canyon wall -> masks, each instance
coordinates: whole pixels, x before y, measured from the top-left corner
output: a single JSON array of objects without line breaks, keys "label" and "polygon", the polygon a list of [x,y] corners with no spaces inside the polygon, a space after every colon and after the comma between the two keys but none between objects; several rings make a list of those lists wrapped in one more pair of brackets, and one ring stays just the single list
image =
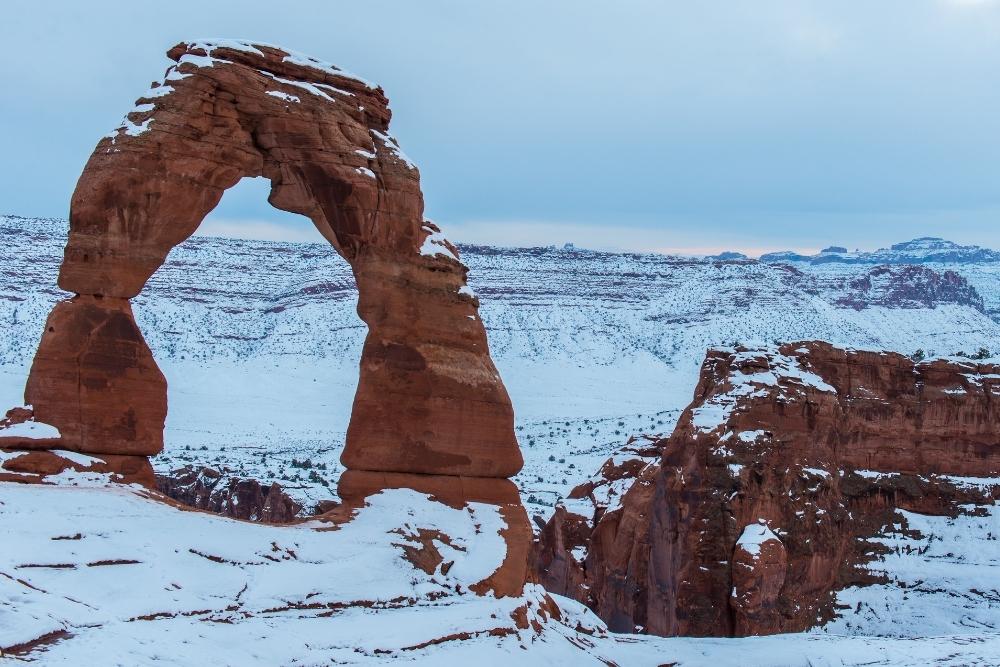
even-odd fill
[{"label": "canyon wall", "polygon": [[898,354],[837,349],[825,343],[810,342],[762,350],[740,348],[709,351],[693,401],[670,438],[630,447],[608,462],[592,481],[577,488],[544,528],[535,546],[534,566],[539,580],[552,591],[572,596],[593,608],[614,630],[665,635],[734,636],[801,631],[823,623],[835,615],[837,590],[879,581],[876,571],[866,566],[879,556],[880,545],[871,539],[889,527],[906,530],[897,509],[944,516],[967,512],[999,495],[1000,484],[969,484],[968,478],[1000,477],[1000,367],[955,359],[916,363]]}]

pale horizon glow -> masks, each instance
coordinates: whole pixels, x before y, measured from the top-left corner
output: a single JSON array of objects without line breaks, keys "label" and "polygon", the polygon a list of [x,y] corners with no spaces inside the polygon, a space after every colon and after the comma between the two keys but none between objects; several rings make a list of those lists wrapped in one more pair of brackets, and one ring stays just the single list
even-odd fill
[{"label": "pale horizon glow", "polygon": [[[817,254],[821,249],[817,247],[753,246],[710,246],[672,245],[667,234],[662,237],[643,228],[614,227],[613,239],[607,234],[607,230],[587,225],[503,222],[492,222],[450,226],[445,232],[447,237],[454,243],[503,247],[533,247],[562,246],[569,242],[582,249],[621,253],[650,253],[697,257],[717,254],[728,251],[740,252],[754,259],[765,253],[790,250],[805,255]],[[224,218],[209,216],[195,232],[196,236],[303,243],[327,243],[309,220],[286,222]],[[496,230],[508,230],[506,234]],[[518,242],[509,242],[512,237]]]}]

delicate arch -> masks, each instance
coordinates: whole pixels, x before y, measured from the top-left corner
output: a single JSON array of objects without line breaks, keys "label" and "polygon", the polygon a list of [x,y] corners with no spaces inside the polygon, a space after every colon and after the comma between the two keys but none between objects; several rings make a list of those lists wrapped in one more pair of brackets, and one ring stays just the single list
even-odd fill
[{"label": "delicate arch", "polygon": [[171,248],[189,237],[228,188],[244,177],[263,176],[271,180],[270,202],[278,208],[307,216],[351,266],[359,288],[359,315],[369,327],[343,460],[349,470],[383,474],[397,473],[502,478],[514,475],[521,467],[509,397],[489,355],[485,332],[456,249],[424,217],[418,172],[388,133],[390,116],[384,91],[330,65],[271,46],[239,42],[181,43],[167,53],[177,63],[140,99],[118,129],[100,141],[85,168],[72,198],[69,236],[58,284],[78,296],[58,304],[50,315],[26,386],[26,402],[33,405],[35,418],[60,429],[59,448],[96,454],[148,456],[161,451],[167,386],[133,318],[129,302],[164,261]]}]

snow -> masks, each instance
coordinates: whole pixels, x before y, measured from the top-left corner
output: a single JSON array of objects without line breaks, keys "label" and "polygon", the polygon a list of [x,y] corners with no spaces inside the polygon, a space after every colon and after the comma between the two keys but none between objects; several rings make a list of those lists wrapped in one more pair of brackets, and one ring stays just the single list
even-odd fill
[{"label": "snow", "polygon": [[[879,606],[854,617],[868,626],[840,626],[840,633],[820,632],[739,639],[669,638],[613,634],[581,604],[554,594],[563,622],[548,620],[539,632],[515,629],[509,615],[522,604],[533,619],[545,593],[533,584],[518,598],[478,597],[463,587],[500,563],[492,541],[503,522],[495,508],[475,504],[458,511],[406,490],[383,492],[339,530],[326,530],[317,522],[281,527],[244,523],[199,512],[185,512],[147,498],[138,489],[115,486],[68,487],[0,483],[0,646],[8,647],[56,632],[68,632],[26,656],[41,666],[109,665],[109,647],[114,647],[114,664],[176,666],[200,664],[248,667],[331,664],[368,665],[399,661],[421,665],[516,664],[532,666],[559,664],[712,667],[763,667],[969,665],[995,665],[1000,661],[1000,639],[981,607],[988,595],[950,599],[947,608],[933,607],[931,589],[961,581],[991,591],[996,579],[986,579],[997,547],[954,569],[945,554],[976,533],[997,529],[996,518],[962,518],[943,534],[937,521],[907,514],[912,526],[945,539],[929,541],[928,561],[945,557],[941,565],[908,573],[903,564],[916,561],[891,555],[884,566],[900,576],[931,576],[904,592],[919,599],[909,613],[900,613],[900,599],[874,587],[859,590]],[[464,559],[445,573],[426,575],[402,559],[400,524],[406,533],[419,527],[444,531],[458,548],[444,551],[446,558]],[[886,636],[868,636],[859,631],[888,623]],[[582,560],[586,554],[579,548],[571,555]]]},{"label": "snow", "polygon": [[[266,614],[268,610],[308,604],[321,610],[354,605],[414,606],[428,608],[442,594],[453,596],[491,575],[506,557],[505,543],[499,532],[507,527],[497,507],[472,503],[465,509],[454,509],[409,490],[392,490],[373,496],[353,520],[334,531],[318,521],[291,527],[266,526],[184,511],[144,498],[142,493],[132,488],[19,485],[0,483],[0,517],[5,547],[0,556],[0,572],[9,583],[0,600],[0,646],[28,641],[56,629],[69,629],[75,636],[126,623],[143,616],[191,614],[207,621]],[[419,529],[440,531],[451,539],[450,545],[435,542],[446,562],[455,563],[448,571],[424,575],[405,560],[399,545]]]},{"label": "snow", "polygon": [[[847,589],[838,593],[837,603],[845,608],[838,618],[819,632],[838,635],[875,635],[912,639],[974,632],[982,638],[994,636],[1000,628],[1000,596],[997,589],[997,569],[1000,564],[1000,509],[995,505],[982,508],[965,507],[963,514],[956,517],[923,515],[906,511],[898,512],[903,524],[888,527],[877,541],[886,547],[887,552],[868,567],[875,573],[887,577],[888,583]],[[989,660],[969,664],[992,664]]]},{"label": "snow", "polygon": [[772,531],[763,520],[759,520],[759,522],[746,525],[737,541],[737,546],[741,548],[752,556],[755,560],[760,555],[761,549],[761,545],[769,541],[774,540],[780,543],[780,539]]},{"label": "snow", "polygon": [[403,162],[410,170],[416,170],[415,164],[411,161],[409,157],[404,154],[396,141],[392,136],[374,129],[370,129],[371,134],[379,139],[385,147],[389,149],[392,154],[399,160]]},{"label": "snow", "polygon": [[263,57],[265,54],[256,47],[256,43],[244,40],[240,40],[221,38],[213,38],[209,39],[198,39],[187,43],[193,49],[200,49],[204,50],[210,55],[217,48],[227,48],[233,50],[241,51]]},{"label": "snow", "polygon": [[257,47],[264,47],[276,49],[287,54],[283,59],[283,61],[320,71],[329,74],[353,80],[364,85],[370,89],[375,90],[377,86],[356,75],[331,64],[301,53],[287,49],[281,46],[265,42],[222,38],[205,38],[187,42],[192,48],[199,48],[204,50],[210,55],[216,48],[226,48],[261,56],[266,55]]},{"label": "snow", "polygon": [[60,438],[60,431],[55,427],[46,423],[35,421],[28,421],[11,425],[5,428],[0,428],[0,437],[19,437],[31,439],[43,439]]},{"label": "snow", "polygon": [[[107,476],[67,472],[58,487],[0,486],[0,646],[93,616],[112,620],[95,627],[73,627],[74,638],[47,647],[39,664],[106,664],[109,645],[123,664],[191,665],[368,664],[387,660],[375,650],[397,650],[460,630],[492,628],[525,599],[499,600],[451,595],[450,578],[391,567],[386,575],[418,598],[417,606],[331,609],[291,609],[262,613],[264,604],[336,603],[351,599],[352,579],[368,565],[398,561],[400,535],[361,530],[352,536],[370,545],[343,542],[342,531],[319,532],[312,526],[256,526],[152,503],[135,490],[102,488]],[[463,247],[495,360],[511,395],[526,465],[517,481],[523,492],[544,500],[527,507],[544,519],[570,488],[584,481],[635,432],[669,432],[691,397],[706,348],[737,342],[748,346],[818,338],[861,349],[939,352],[993,348],[1000,337],[1000,267],[988,263],[954,266],[982,293],[986,311],[953,302],[919,309],[837,307],[841,280],[859,271],[851,265],[804,266],[802,277],[769,265],[681,262],[662,256]],[[193,238],[175,250],[135,302],[136,316],[170,384],[165,453],[153,461],[159,471],[184,463],[232,466],[234,473],[277,482],[306,504],[333,498],[366,326],[356,318],[356,294],[348,266],[326,245]],[[886,534],[891,553],[873,566],[895,582],[841,592],[842,615],[825,632],[732,640],[602,635],[600,622],[574,602],[556,597],[568,622],[548,625],[542,635],[478,636],[396,654],[419,665],[555,664],[696,665],[1000,665],[996,584],[998,518],[994,507],[986,517],[904,517],[923,537]],[[67,296],[54,288],[67,222],[0,216],[8,251],[0,260],[10,279],[0,287],[0,404],[21,404],[25,378],[50,306]],[[424,515],[475,532],[460,514],[424,514],[424,498],[390,509],[414,530]],[[73,557],[74,568],[11,568],[17,554]],[[143,609],[203,611],[207,614],[132,621],[120,617]],[[324,464],[324,484],[304,480],[289,465],[292,458]],[[140,564],[87,567],[95,558],[161,558],[165,567]],[[297,561],[270,562],[271,545],[306,544]],[[802,391],[807,384],[771,371],[778,386],[762,384],[752,390]],[[592,520],[592,501],[561,500],[566,509]],[[471,555],[463,577],[488,568],[487,558]],[[239,557],[238,564],[216,563],[189,550]],[[15,581],[26,577],[58,587],[35,592]],[[1000,480],[954,477],[954,483],[992,487]],[[489,513],[477,517],[489,538],[498,521]],[[577,622],[599,630],[591,637],[573,631]],[[620,493],[608,488],[601,500],[613,506]],[[435,589],[449,595],[431,603]]]},{"label": "snow", "polygon": [[[934,265],[936,270],[959,270],[983,296],[987,312],[962,304],[938,303],[935,308],[837,307],[843,287],[864,268],[851,265],[803,266],[800,274],[769,264],[703,262],[653,255],[463,246],[461,260],[470,267],[469,286],[482,299],[478,314],[488,331],[490,351],[511,397],[526,467],[516,479],[532,515],[548,518],[558,500],[586,480],[635,433],[669,433],[691,399],[706,348],[821,339],[861,349],[938,352],[995,348],[1000,331],[1000,264]],[[309,510],[320,500],[335,499],[342,450],[366,328],[356,315],[357,295],[349,266],[325,243],[285,243],[193,237],[175,249],[133,304],[137,319],[168,381],[169,403],[165,451],[153,461],[158,472],[190,464],[231,469],[229,474],[278,483]],[[10,280],[0,287],[0,406],[21,404],[25,379],[49,310],[64,294],[54,288],[67,228],[67,221],[0,216],[0,229],[10,250],[0,260]],[[763,391],[802,391],[802,383],[777,377],[779,386],[760,385]],[[292,460],[311,460],[321,483],[289,465]]]},{"label": "snow", "polygon": [[467,285],[463,285],[458,289],[458,293],[464,295],[474,298],[476,297],[476,293],[472,288]]},{"label": "snow", "polygon": [[376,176],[372,170],[366,167],[356,167],[355,171],[363,175],[376,180]]},{"label": "snow", "polygon": [[[776,346],[766,346],[757,349],[733,353],[733,367],[728,377],[729,389],[716,394],[692,410],[692,423],[697,430],[706,433],[713,432],[727,424],[738,404],[748,398],[768,396],[769,388],[781,391],[801,391],[800,387],[809,387],[822,392],[836,392],[835,388],[824,381],[821,377],[805,368],[801,358],[780,354]],[[770,370],[744,374],[741,369],[748,362],[753,362],[754,367],[766,364]],[[739,438],[745,442],[753,442],[762,431],[748,431],[740,434]]]},{"label": "snow", "polygon": [[331,64],[300,53],[279,47],[288,54],[283,59],[283,61],[320,70],[333,75],[351,79],[363,84],[369,89],[374,90],[378,88],[377,84],[372,83],[355,74]]},{"label": "snow", "polygon": [[289,94],[281,91],[272,91],[270,90],[265,92],[268,95],[273,96],[288,102],[295,103],[300,103],[300,98],[294,95]]},{"label": "snow", "polygon": [[185,53],[178,59],[177,64],[178,69],[181,65],[188,64],[195,66],[193,67],[202,68],[213,67],[217,63],[228,63],[228,61],[207,56],[195,55],[196,54]]},{"label": "snow", "polygon": [[100,465],[106,463],[103,459],[93,456],[66,450],[52,450],[52,453],[56,455],[71,461],[79,465],[87,467],[94,465]]},{"label": "snow", "polygon": [[283,78],[264,70],[258,70],[261,74],[274,80],[282,84],[298,88],[310,93],[311,94],[331,102],[337,101],[322,89],[338,92],[345,92],[328,86],[307,82]]},{"label": "snow", "polygon": [[138,99],[156,99],[167,95],[175,91],[172,86],[161,84],[161,85],[152,87]]},{"label": "snow", "polygon": [[429,234],[424,239],[420,248],[420,254],[426,256],[434,256],[441,255],[454,260],[458,262],[458,257],[448,248],[444,234],[427,226],[421,228]]}]

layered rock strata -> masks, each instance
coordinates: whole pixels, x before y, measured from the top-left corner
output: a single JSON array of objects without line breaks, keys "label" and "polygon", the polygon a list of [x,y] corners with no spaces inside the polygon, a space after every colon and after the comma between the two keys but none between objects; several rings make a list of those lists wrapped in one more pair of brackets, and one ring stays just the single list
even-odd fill
[{"label": "layered rock strata", "polygon": [[[513,413],[508,394],[490,356],[476,297],[466,285],[466,270],[455,247],[424,216],[418,172],[389,133],[390,110],[382,89],[320,61],[272,46],[230,41],[181,43],[167,53],[175,63],[137,102],[118,128],[100,141],[81,175],[70,204],[70,233],[57,283],[75,296],[58,304],[50,315],[27,382],[25,399],[33,407],[32,419],[59,432],[55,439],[26,438],[0,429],[0,450],[55,449],[109,457],[148,457],[162,450],[167,386],[134,319],[130,303],[176,245],[189,237],[229,188],[245,177],[266,177],[271,183],[269,202],[277,208],[306,216],[352,268],[359,292],[358,315],[369,326],[342,463],[365,483],[345,486],[340,495],[355,506],[384,486],[438,487],[446,502],[465,502],[472,487],[475,495],[501,499],[526,552],[527,518],[507,479],[521,469],[522,461],[513,430]],[[443,475],[450,483],[427,482]]]},{"label": "layered rock strata", "polygon": [[846,587],[878,582],[880,575],[866,565],[878,557],[881,547],[871,539],[889,528],[907,530],[899,509],[951,517],[1000,496],[1000,485],[968,484],[967,477],[994,478],[1000,475],[1000,367],[952,359],[916,363],[898,354],[839,350],[825,343],[802,343],[764,350],[712,350],[705,360],[693,403],[685,410],[674,433],[640,455],[626,453],[607,464],[593,481],[575,490],[542,531],[535,549],[534,566],[540,581],[550,589],[585,602],[616,630],[668,635],[737,636],[801,631],[825,622],[836,614],[836,592]]}]

